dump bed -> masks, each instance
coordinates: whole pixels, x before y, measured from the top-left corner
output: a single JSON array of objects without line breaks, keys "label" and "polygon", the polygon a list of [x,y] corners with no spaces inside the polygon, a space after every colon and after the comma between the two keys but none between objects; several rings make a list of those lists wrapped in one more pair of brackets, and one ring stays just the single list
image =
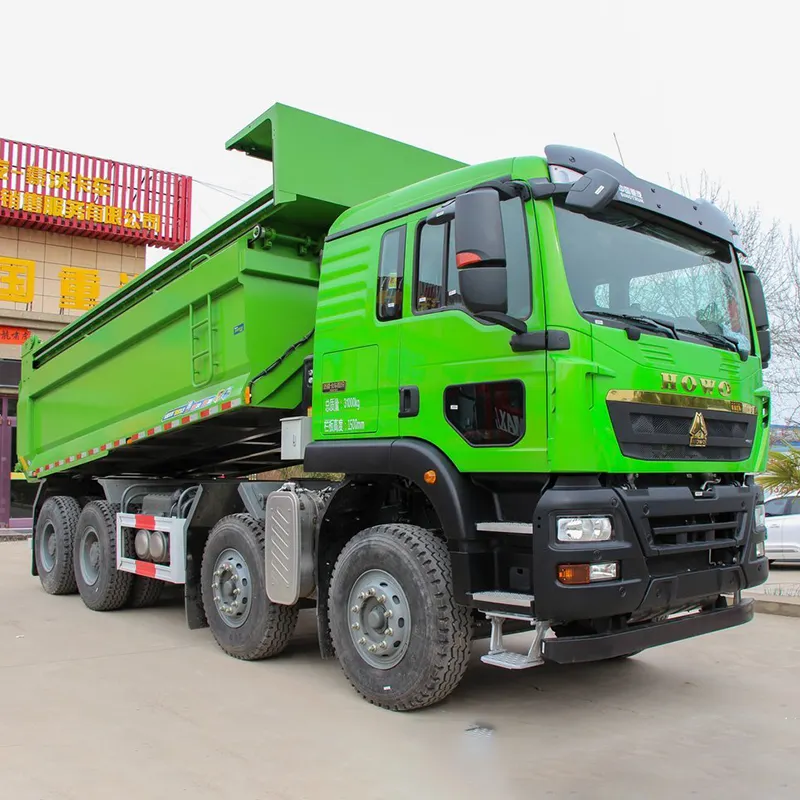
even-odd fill
[{"label": "dump bed", "polygon": [[45,343],[34,337],[24,347],[19,403],[18,455],[28,477],[43,477],[66,469],[90,474],[197,475],[243,475],[280,465],[280,421],[301,404],[302,361],[312,350],[321,247],[330,224],[347,208],[410,183],[462,166],[459,162],[278,104],[232,139],[227,146],[274,162],[273,186],[161,261]]}]

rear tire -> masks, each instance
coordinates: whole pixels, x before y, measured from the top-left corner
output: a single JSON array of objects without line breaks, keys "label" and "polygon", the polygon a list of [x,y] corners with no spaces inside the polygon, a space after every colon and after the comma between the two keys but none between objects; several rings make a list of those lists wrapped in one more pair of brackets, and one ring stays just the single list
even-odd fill
[{"label": "rear tire", "polygon": [[275,656],[285,649],[294,631],[299,611],[297,606],[288,606],[272,603],[266,594],[264,526],[247,514],[235,514],[223,518],[212,529],[204,549],[201,571],[202,598],[207,621],[218,644],[225,652],[236,658],[251,661]]},{"label": "rear tire", "polygon": [[127,605],[131,608],[138,609],[151,607],[157,603],[161,597],[164,587],[163,581],[136,575],[133,579]]},{"label": "rear tire", "polygon": [[74,541],[74,569],[78,590],[86,606],[94,611],[109,611],[121,608],[127,601],[130,594],[133,577],[131,573],[118,571],[116,567],[116,524],[114,507],[105,501],[96,500],[88,503],[81,512]]},{"label": "rear tire", "polygon": [[36,568],[42,586],[47,593],[54,595],[74,594],[78,591],[73,566],[73,554],[74,538],[80,513],[80,506],[74,498],[66,496],[55,496],[47,499],[39,512],[35,534],[34,551]]},{"label": "rear tire", "polygon": [[390,710],[407,711],[427,707],[443,700],[457,687],[468,665],[473,625],[470,611],[453,600],[450,557],[445,543],[426,530],[412,525],[396,523],[381,525],[362,531],[345,545],[334,568],[329,593],[329,615],[332,641],[343,671],[356,691],[371,703]]}]

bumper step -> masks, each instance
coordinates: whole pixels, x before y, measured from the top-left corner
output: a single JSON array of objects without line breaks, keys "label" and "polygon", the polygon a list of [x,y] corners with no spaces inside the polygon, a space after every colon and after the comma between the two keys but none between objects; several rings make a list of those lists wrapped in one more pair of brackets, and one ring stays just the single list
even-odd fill
[{"label": "bumper step", "polygon": [[540,666],[544,661],[542,654],[542,646],[545,634],[549,628],[549,624],[531,619],[531,623],[535,625],[535,636],[527,654],[507,650],[504,646],[503,639],[503,624],[506,618],[520,618],[520,615],[509,615],[502,613],[485,612],[491,623],[491,629],[490,648],[489,652],[481,657],[481,661],[489,665],[506,669],[519,670]]},{"label": "bumper step", "polygon": [[505,608],[515,608],[530,611],[533,600],[533,594],[519,594],[516,592],[474,592],[472,595],[472,601],[478,608],[482,608],[486,606],[501,606]]}]

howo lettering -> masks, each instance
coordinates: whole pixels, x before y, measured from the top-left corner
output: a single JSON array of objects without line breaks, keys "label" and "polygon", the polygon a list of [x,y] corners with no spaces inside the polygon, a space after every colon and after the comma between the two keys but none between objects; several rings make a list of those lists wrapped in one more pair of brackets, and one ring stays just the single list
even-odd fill
[{"label": "howo lettering", "polygon": [[[278,104],[229,141],[227,147],[274,162],[274,185],[161,261],[44,343],[33,337],[24,346],[19,413],[20,459],[29,478],[38,480],[32,569],[52,595],[78,591],[89,608],[99,611],[152,604],[165,583],[182,584],[189,627],[208,626],[222,650],[245,661],[276,656],[289,644],[300,608],[315,609],[322,656],[335,658],[362,697],[387,709],[412,710],[440,701],[455,689],[465,671],[473,638],[491,637],[484,663],[509,669],[609,659],[748,622],[754,609],[741,592],[767,579],[763,501],[752,477],[766,462],[770,399],[761,376],[771,351],[764,295],[730,222],[717,208],[649,183],[602,155],[571,147],[471,166]],[[526,653],[507,649],[503,634],[524,629],[533,636]],[[267,480],[250,477],[301,464],[307,477]]]}]

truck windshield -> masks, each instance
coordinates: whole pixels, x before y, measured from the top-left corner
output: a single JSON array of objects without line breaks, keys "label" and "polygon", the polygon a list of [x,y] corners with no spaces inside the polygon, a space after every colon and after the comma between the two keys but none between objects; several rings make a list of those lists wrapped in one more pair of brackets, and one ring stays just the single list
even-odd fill
[{"label": "truck windshield", "polygon": [[737,264],[732,248],[725,243],[709,237],[691,237],[657,222],[612,208],[600,218],[592,218],[557,205],[555,210],[564,264],[571,293],[579,311],[590,318],[593,311],[600,316],[605,312],[604,324],[612,324],[613,314],[623,318],[618,324],[631,317],[665,323],[661,328],[650,326],[647,331],[689,339],[696,333],[696,342],[747,352],[752,352],[745,299]]}]

